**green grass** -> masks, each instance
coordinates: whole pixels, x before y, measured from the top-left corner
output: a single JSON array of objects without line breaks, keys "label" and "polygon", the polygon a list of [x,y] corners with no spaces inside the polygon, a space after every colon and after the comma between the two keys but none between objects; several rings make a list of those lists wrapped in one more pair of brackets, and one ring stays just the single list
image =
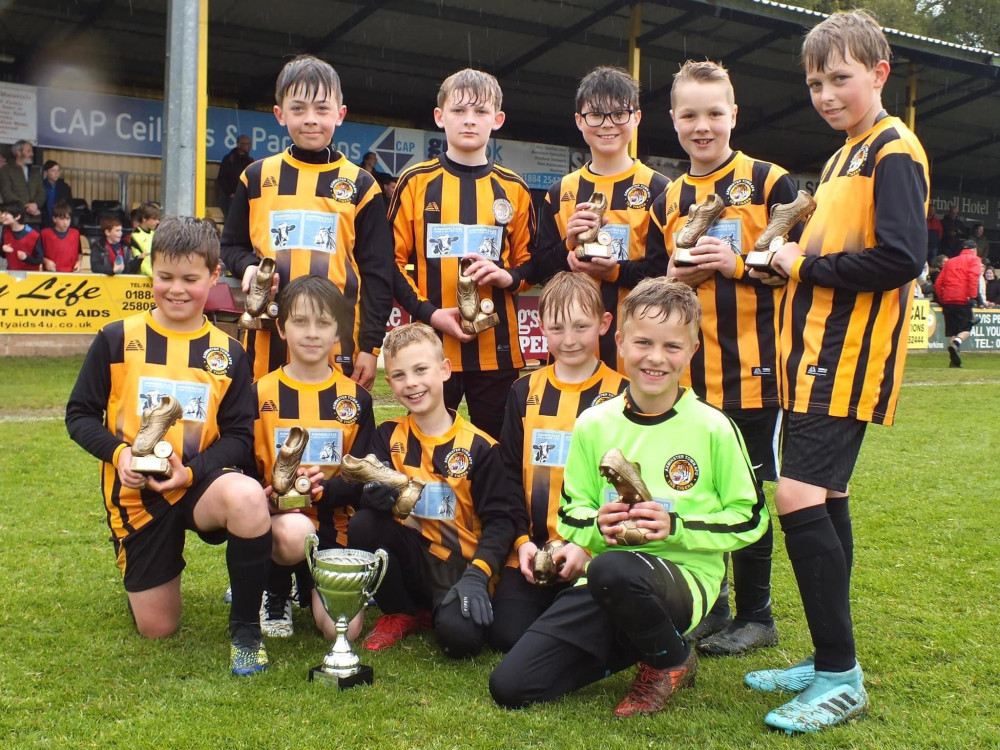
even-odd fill
[{"label": "green grass", "polygon": [[[993,524],[996,499],[997,416],[1000,410],[1000,356],[969,354],[962,370],[947,369],[946,354],[911,355],[895,428],[870,427],[851,489],[856,541],[853,600],[858,649],[874,704],[870,718],[820,735],[793,739],[766,731],[761,718],[780,699],[750,692],[741,685],[745,671],[796,660],[811,649],[781,538],[776,543],[773,599],[781,636],[780,647],[740,658],[703,660],[696,689],[680,692],[666,712],[652,718],[612,722],[609,713],[632,679],[624,672],[550,705],[511,713],[492,706],[486,683],[497,654],[455,664],[439,654],[426,634],[385,653],[363,655],[377,673],[374,687],[339,693],[305,681],[305,675],[327,650],[306,612],[296,611],[296,637],[268,642],[273,669],[249,680],[228,676],[227,608],[220,599],[227,584],[222,551],[189,539],[181,632],[155,643],[136,636],[127,611],[99,495],[96,462],[68,440],[60,415],[81,359],[0,359],[0,497],[5,498],[0,540],[0,748],[207,748],[502,748],[507,747],[608,748],[983,748],[1000,746],[996,598],[1000,545]],[[399,413],[382,385],[376,394],[380,419]]]}]

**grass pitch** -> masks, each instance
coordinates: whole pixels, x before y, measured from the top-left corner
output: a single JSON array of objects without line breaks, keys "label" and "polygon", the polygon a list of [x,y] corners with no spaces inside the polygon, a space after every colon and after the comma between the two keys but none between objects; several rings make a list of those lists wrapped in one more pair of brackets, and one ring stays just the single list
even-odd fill
[{"label": "grass pitch", "polygon": [[[761,717],[782,698],[752,693],[741,684],[745,671],[795,662],[811,649],[780,532],[776,541],[773,597],[781,640],[778,647],[738,658],[703,660],[696,688],[679,693],[665,712],[655,717],[613,721],[609,712],[627,689],[633,673],[618,674],[553,704],[510,713],[492,706],[486,683],[498,654],[457,663],[438,654],[430,634],[409,639],[390,651],[362,656],[376,670],[375,686],[341,693],[305,681],[308,668],[318,663],[329,646],[315,633],[308,611],[296,611],[296,636],[267,642],[273,668],[248,680],[228,675],[227,609],[221,598],[227,584],[222,551],[189,537],[181,630],[173,638],[152,642],[135,634],[113,557],[98,487],[97,462],[68,440],[61,414],[82,358],[0,361],[0,495],[5,501],[0,530],[0,747],[9,748],[630,748],[990,748],[1000,746],[996,599],[1000,546],[993,522],[996,511],[1000,356],[967,354],[963,370],[948,369],[946,354],[910,356],[895,428],[870,427],[851,488],[856,543],[852,601],[858,647],[874,709],[868,718],[816,736],[790,738],[766,730]],[[399,413],[383,383],[376,393],[379,419]]]}]

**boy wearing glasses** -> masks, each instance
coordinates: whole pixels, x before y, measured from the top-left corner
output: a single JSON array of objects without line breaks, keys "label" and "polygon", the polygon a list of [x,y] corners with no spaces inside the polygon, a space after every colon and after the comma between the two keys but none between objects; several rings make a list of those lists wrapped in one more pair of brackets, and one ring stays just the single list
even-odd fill
[{"label": "boy wearing glasses", "polygon": [[[610,328],[600,339],[599,357],[609,366],[623,372],[616,345],[617,313],[620,303],[633,287],[644,278],[663,275],[667,269],[667,257],[663,249],[647,254],[646,241],[651,203],[669,186],[669,180],[629,155],[628,146],[641,119],[638,84],[624,69],[602,66],[593,70],[582,79],[576,93],[576,123],[591,151],[591,161],[550,186],[539,220],[537,252],[544,256],[544,265],[554,273],[563,270],[586,273],[599,282],[605,308],[614,315]],[[580,259],[576,254],[580,234],[595,228],[610,234],[611,258]],[[603,215],[592,210],[591,196],[602,192],[608,203]]]}]

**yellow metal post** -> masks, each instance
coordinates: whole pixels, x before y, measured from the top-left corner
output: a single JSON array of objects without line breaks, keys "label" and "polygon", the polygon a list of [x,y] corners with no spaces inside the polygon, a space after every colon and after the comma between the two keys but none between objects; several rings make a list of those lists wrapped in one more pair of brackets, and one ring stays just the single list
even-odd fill
[{"label": "yellow metal post", "polygon": [[917,91],[917,65],[910,62],[909,67],[910,74],[907,82],[908,100],[905,112],[906,122],[907,126],[911,131],[915,129],[915,123]]},{"label": "yellow metal post", "polygon": [[[635,2],[630,8],[630,25],[628,67],[629,72],[636,81],[640,81],[640,49],[638,43],[638,38],[641,32],[641,2]],[[632,139],[629,145],[628,153],[633,158],[637,158],[638,129],[634,129]]]},{"label": "yellow metal post", "polygon": [[208,17],[209,0],[201,0],[199,10],[199,22],[198,26],[199,44],[197,83],[197,124],[195,186],[195,206],[196,216],[205,217],[206,203],[206,167],[207,117],[208,99],[207,95]]}]

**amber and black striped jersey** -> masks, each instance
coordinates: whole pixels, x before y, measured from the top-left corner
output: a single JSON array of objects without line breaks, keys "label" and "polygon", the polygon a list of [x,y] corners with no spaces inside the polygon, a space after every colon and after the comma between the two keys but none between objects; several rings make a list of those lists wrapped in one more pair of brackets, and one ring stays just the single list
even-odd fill
[{"label": "amber and black striped jersey", "polygon": [[799,241],[806,254],[795,263],[780,309],[781,405],[791,411],[852,418],[884,424],[892,424],[904,367],[914,282],[926,259],[926,214],[929,198],[928,160],[918,139],[900,119],[883,114],[869,131],[848,140],[825,165],[816,194],[817,209]]},{"label": "amber and black striped jersey", "polygon": [[301,462],[302,466],[320,466],[325,479],[323,497],[303,512],[311,518],[317,526],[336,530],[337,543],[345,547],[347,543],[347,525],[354,505],[360,495],[361,485],[344,481],[340,476],[341,460],[346,453],[359,458],[369,453],[375,426],[371,395],[365,389],[336,370],[326,381],[319,383],[306,383],[289,378],[282,367],[255,382],[253,389],[256,412],[254,448],[257,474],[265,486],[270,484],[275,458],[291,427],[298,426],[309,431],[309,439]]},{"label": "amber and black striped jersey", "polygon": [[[577,417],[586,409],[614,397],[624,390],[628,382],[626,378],[602,362],[593,375],[581,383],[567,383],[556,379],[555,364],[536,370],[516,380],[509,393],[500,445],[500,452],[507,478],[513,488],[515,528],[515,548],[528,539],[540,547],[550,540],[559,539],[556,529],[564,467]],[[508,557],[508,565],[517,566],[516,550]]]},{"label": "amber and black striped jersey", "polygon": [[602,361],[620,372],[624,372],[614,339],[617,328],[617,311],[620,304],[635,285],[644,278],[664,275],[667,269],[667,259],[664,253],[651,252],[647,245],[650,206],[664,191],[670,183],[669,179],[636,160],[626,172],[609,176],[599,175],[591,171],[589,163],[552,184],[548,190],[539,221],[537,254],[547,276],[569,269],[567,258],[566,227],[578,204],[589,200],[594,192],[603,192],[609,201],[605,215],[610,222],[603,228],[612,235],[612,242],[619,264],[613,278],[600,282],[605,309],[612,314],[613,320],[608,332],[600,339],[599,356]]},{"label": "amber and black striped jersey", "polygon": [[216,468],[241,466],[253,447],[253,405],[247,396],[252,383],[248,359],[239,343],[206,321],[197,331],[182,333],[164,328],[148,312],[106,325],[94,338],[67,405],[66,422],[71,438],[101,461],[101,482],[112,539],[120,541],[155,518],[184,496],[185,489],[172,490],[163,495],[148,489],[123,488],[115,467],[122,449],[131,444],[138,432],[143,409],[158,404],[162,396],[173,396],[183,405],[183,415],[164,436],[187,469],[191,486]]},{"label": "amber and black striped jersey", "polygon": [[[742,260],[766,227],[772,206],[793,201],[798,192],[785,170],[773,164],[753,159],[735,150],[728,160],[711,173],[701,176],[684,175],[672,183],[668,190],[654,202],[648,242],[652,253],[673,255],[674,235],[685,225],[689,208],[715,192],[727,207],[707,234],[725,240],[738,257],[735,278],[729,279],[718,273],[700,284],[696,290],[703,310],[699,348],[680,384],[690,385],[698,396],[720,409],[774,408],[778,406],[778,373],[776,300],[780,298],[781,290],[748,277]],[[790,240],[797,241],[802,232],[799,224],[789,235]]]},{"label": "amber and black striped jersey", "polygon": [[456,413],[454,424],[444,435],[430,436],[421,433],[412,416],[401,417],[379,424],[373,443],[373,452],[381,461],[390,461],[393,469],[427,482],[418,503],[403,524],[421,534],[431,553],[445,561],[455,558],[475,565],[491,576],[501,568],[514,536],[510,501],[506,492],[501,461],[495,441]]},{"label": "amber and black striped jersey", "polygon": [[[342,332],[339,347],[334,347],[332,364],[349,372],[357,351],[378,353],[392,305],[392,241],[380,189],[372,176],[336,151],[309,152],[294,146],[287,151],[252,163],[240,178],[222,236],[222,258],[235,277],[241,278],[247,267],[266,257],[275,259],[281,285],[301,276],[314,274],[329,278],[346,297],[351,337]],[[287,349],[279,337],[266,330],[247,333],[246,345],[256,379],[287,362]]]},{"label": "amber and black striped jersey", "polygon": [[[480,297],[492,299],[499,324],[480,333],[473,341],[465,343],[441,333],[445,352],[455,371],[490,371],[524,367],[519,343],[516,294],[529,286],[517,270],[530,261],[536,219],[528,187],[517,174],[492,162],[476,167],[460,166],[443,155],[413,166],[402,173],[388,211],[395,238],[395,258],[398,271],[394,285],[396,301],[415,318],[428,324],[436,309],[456,307],[460,258],[477,252],[511,273],[515,284],[508,289],[480,285]],[[412,273],[405,269],[412,264]]]}]

